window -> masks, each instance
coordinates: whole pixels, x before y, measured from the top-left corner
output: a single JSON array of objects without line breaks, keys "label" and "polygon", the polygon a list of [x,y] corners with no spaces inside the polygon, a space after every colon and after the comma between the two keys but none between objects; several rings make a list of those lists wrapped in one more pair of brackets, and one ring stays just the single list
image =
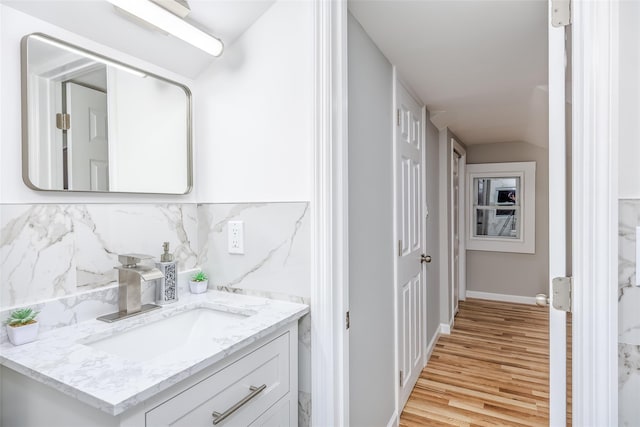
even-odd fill
[{"label": "window", "polygon": [[504,252],[535,253],[535,162],[510,163],[472,164],[467,165],[467,183],[469,206],[467,213],[467,249]]}]

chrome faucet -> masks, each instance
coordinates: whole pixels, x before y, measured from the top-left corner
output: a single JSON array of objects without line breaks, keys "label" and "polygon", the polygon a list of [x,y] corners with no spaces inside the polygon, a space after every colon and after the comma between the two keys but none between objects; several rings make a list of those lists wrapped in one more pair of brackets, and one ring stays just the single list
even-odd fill
[{"label": "chrome faucet", "polygon": [[144,265],[138,265],[139,262],[153,258],[152,256],[139,254],[123,254],[118,256],[118,260],[122,265],[114,267],[118,272],[118,281],[119,285],[118,290],[119,312],[99,317],[98,320],[109,322],[113,322],[152,310],[156,309],[161,307],[154,304],[148,304],[142,305],[141,301],[142,287],[141,281],[148,281],[158,279],[164,277],[163,273],[155,267]]}]

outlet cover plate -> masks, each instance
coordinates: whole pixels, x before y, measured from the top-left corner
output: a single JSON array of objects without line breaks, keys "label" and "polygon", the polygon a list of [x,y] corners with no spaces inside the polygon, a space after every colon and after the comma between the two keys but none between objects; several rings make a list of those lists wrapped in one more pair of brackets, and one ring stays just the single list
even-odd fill
[{"label": "outlet cover plate", "polygon": [[244,254],[244,221],[228,221],[228,252],[231,254]]}]

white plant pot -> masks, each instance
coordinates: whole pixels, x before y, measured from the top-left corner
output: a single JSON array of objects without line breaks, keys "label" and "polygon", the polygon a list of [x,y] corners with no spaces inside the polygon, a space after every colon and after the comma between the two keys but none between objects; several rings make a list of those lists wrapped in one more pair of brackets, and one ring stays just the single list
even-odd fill
[{"label": "white plant pot", "polygon": [[204,281],[197,282],[191,281],[189,281],[189,285],[191,293],[198,294],[206,292],[208,287],[208,280]]},{"label": "white plant pot", "polygon": [[35,322],[27,325],[21,326],[6,326],[9,339],[13,345],[21,345],[35,340],[37,337],[39,327],[39,323]]}]

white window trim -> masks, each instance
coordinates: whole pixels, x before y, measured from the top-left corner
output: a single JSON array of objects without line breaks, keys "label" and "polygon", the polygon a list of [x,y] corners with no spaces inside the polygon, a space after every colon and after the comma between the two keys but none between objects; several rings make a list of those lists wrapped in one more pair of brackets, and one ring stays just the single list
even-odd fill
[{"label": "white window trim", "polygon": [[[478,164],[468,164],[466,170],[467,193],[466,226],[467,233],[466,249],[471,250],[524,253],[535,254],[535,184],[536,162],[529,162],[492,163]],[[505,177],[520,177],[520,205],[516,209],[520,211],[519,225],[520,229],[520,235],[518,239],[483,236],[474,236],[472,223],[475,216],[473,182],[474,178],[502,178]]]}]

